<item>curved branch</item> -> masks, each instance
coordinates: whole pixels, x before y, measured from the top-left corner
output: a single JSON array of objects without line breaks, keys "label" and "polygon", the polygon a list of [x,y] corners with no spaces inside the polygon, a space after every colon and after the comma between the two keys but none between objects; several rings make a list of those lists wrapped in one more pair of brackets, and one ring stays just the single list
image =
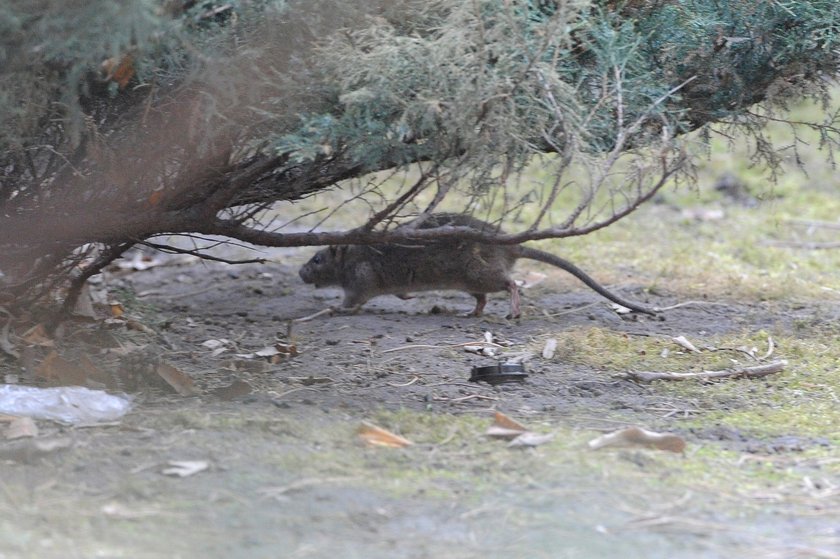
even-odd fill
[{"label": "curved branch", "polygon": [[654,196],[680,168],[685,160],[686,155],[682,154],[667,167],[664,161],[661,175],[651,187],[629,202],[622,208],[604,219],[586,226],[574,228],[559,228],[555,227],[524,231],[519,233],[496,233],[480,231],[466,227],[447,226],[427,229],[396,228],[388,231],[369,231],[362,229],[355,229],[347,231],[319,232],[280,233],[261,230],[246,226],[234,220],[217,219],[204,225],[200,232],[204,234],[221,235],[258,245],[280,247],[353,244],[376,244],[415,241],[436,241],[455,238],[480,242],[498,244],[517,244],[530,241],[585,235],[608,226],[625,217]]}]

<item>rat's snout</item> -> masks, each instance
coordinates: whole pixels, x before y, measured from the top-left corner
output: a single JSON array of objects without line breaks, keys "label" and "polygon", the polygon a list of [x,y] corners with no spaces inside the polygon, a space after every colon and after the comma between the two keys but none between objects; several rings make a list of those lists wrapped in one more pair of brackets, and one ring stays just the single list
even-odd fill
[{"label": "rat's snout", "polygon": [[308,264],[302,266],[298,273],[300,277],[304,283],[312,283],[312,279]]},{"label": "rat's snout", "polygon": [[304,282],[308,284],[314,284],[316,288],[335,284],[336,280],[336,275],[335,264],[329,257],[329,249],[324,249],[315,254],[308,262],[300,268],[299,275]]}]

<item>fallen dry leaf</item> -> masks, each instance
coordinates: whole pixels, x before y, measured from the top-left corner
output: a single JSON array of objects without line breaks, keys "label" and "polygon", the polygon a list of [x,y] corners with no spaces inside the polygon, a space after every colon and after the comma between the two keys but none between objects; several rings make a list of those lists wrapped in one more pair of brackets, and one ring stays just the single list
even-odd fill
[{"label": "fallen dry leaf", "polygon": [[77,364],[85,370],[87,375],[87,381],[94,381],[90,384],[97,383],[108,388],[116,388],[116,383],[112,375],[105,372],[95,365],[87,355],[82,355]]},{"label": "fallen dry leaf", "polygon": [[494,415],[494,421],[493,426],[497,426],[503,428],[520,431],[520,433],[527,431],[527,428],[518,422],[506,415],[502,413],[497,411]]},{"label": "fallen dry leaf", "polygon": [[402,437],[384,429],[364,421],[358,430],[358,434],[368,445],[375,446],[381,446],[393,448],[402,448],[413,444],[412,442]]},{"label": "fallen dry leaf", "polygon": [[162,474],[170,476],[181,477],[181,478],[191,476],[208,469],[210,464],[206,461],[169,461],[168,464],[171,467],[162,470]]},{"label": "fallen dry leaf", "polygon": [[553,439],[554,435],[553,433],[545,434],[539,434],[528,431],[519,435],[508,443],[508,447],[514,448],[521,447],[535,447],[546,443]]},{"label": "fallen dry leaf", "polygon": [[43,324],[37,324],[25,332],[21,337],[27,344],[32,345],[46,347],[54,347],[54,340],[49,337]]},{"label": "fallen dry leaf", "polygon": [[238,379],[233,381],[230,385],[223,387],[217,388],[211,391],[213,395],[223,400],[231,400],[245,396],[251,393],[252,389],[250,384],[240,379]]},{"label": "fallen dry leaf", "polygon": [[61,386],[84,385],[87,378],[87,371],[83,368],[73,364],[60,357],[57,352],[52,350],[44,359],[40,364],[35,367],[35,377],[43,381],[52,386]]},{"label": "fallen dry leaf", "polygon": [[135,73],[133,57],[130,53],[121,57],[112,57],[105,60],[101,63],[101,69],[105,75],[105,79],[109,81],[113,81],[117,83],[120,90],[124,89]]},{"label": "fallen dry leaf", "polygon": [[128,319],[125,324],[127,329],[141,332],[152,335],[155,335],[156,333],[153,329],[135,320]]},{"label": "fallen dry leaf", "polygon": [[28,417],[15,417],[9,424],[5,432],[5,439],[14,439],[30,437],[36,437],[38,434],[38,428],[34,420]]},{"label": "fallen dry leaf", "polygon": [[166,363],[159,363],[156,368],[156,373],[170,386],[180,395],[185,396],[195,395],[199,392],[194,385],[192,378],[173,366]]},{"label": "fallen dry leaf", "polygon": [[503,439],[513,439],[527,431],[507,428],[496,425],[491,425],[485,432],[485,436]]},{"label": "fallen dry leaf", "polygon": [[686,446],[685,440],[675,434],[653,432],[639,427],[630,427],[600,436],[588,442],[589,448],[594,450],[610,446],[619,447],[635,446],[653,448],[682,454]]},{"label": "fallen dry leaf", "polygon": [[[534,436],[524,425],[502,413],[497,411],[493,418],[493,423],[484,433],[485,436],[497,439],[507,439],[513,441],[525,434]],[[518,444],[513,446],[522,446]]]},{"label": "fallen dry leaf", "polygon": [[494,416],[494,422],[485,432],[485,436],[502,439],[506,439],[510,440],[509,447],[531,447],[540,445],[545,443],[553,438],[553,434],[544,435],[529,431],[526,427],[501,412],[496,412]]},{"label": "fallen dry leaf", "polygon": [[275,347],[281,354],[286,355],[290,357],[294,357],[299,355],[296,344],[292,343],[276,342]]},{"label": "fallen dry leaf", "polygon": [[91,294],[89,285],[85,283],[76,301],[72,314],[79,317],[83,317],[92,319],[96,319],[97,317],[96,313],[93,307],[93,300]]},{"label": "fallen dry leaf", "polygon": [[114,301],[109,302],[110,311],[113,318],[120,318],[125,314],[125,310],[121,303]]},{"label": "fallen dry leaf", "polygon": [[9,442],[0,446],[0,459],[5,460],[11,460],[23,463],[33,463],[45,455],[72,447],[74,443],[72,438],[66,437],[61,437],[59,438],[51,438],[23,439]]}]

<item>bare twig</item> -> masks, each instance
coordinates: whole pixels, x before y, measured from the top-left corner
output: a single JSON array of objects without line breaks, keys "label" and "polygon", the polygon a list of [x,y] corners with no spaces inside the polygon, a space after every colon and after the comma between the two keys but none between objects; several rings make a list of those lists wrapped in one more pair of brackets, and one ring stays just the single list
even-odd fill
[{"label": "bare twig", "polygon": [[823,228],[836,230],[840,230],[840,223],[836,222],[817,220],[795,219],[789,219],[785,222],[795,225],[805,226],[809,228]]},{"label": "bare twig", "polygon": [[658,311],[667,311],[672,310],[683,307],[690,306],[729,306],[728,303],[717,302],[703,301],[692,300],[664,307],[658,307]]},{"label": "bare twig", "polygon": [[784,248],[799,248],[809,250],[820,250],[840,248],[840,241],[819,242],[807,241],[799,241],[769,240],[764,240],[762,244],[775,247]]},{"label": "bare twig", "polygon": [[388,353],[397,351],[401,351],[409,349],[444,349],[469,346],[476,346],[493,347],[503,349],[505,346],[491,342],[481,341],[475,341],[473,342],[468,342],[453,344],[441,345],[421,344],[417,344],[397,347],[384,350],[380,353]]},{"label": "bare twig", "polygon": [[415,383],[419,380],[420,380],[420,377],[415,375],[411,380],[405,383],[389,383],[391,382],[385,383],[389,386],[396,387],[404,387],[409,386]]},{"label": "bare twig", "polygon": [[759,365],[725,370],[682,373],[672,372],[649,372],[645,371],[618,373],[613,377],[644,382],[650,382],[656,380],[691,380],[698,379],[703,380],[725,378],[736,378],[740,377],[751,378],[757,378],[780,372],[787,366],[787,360],[781,360]]},{"label": "bare twig", "polygon": [[184,249],[172,246],[155,243],[147,241],[139,243],[162,252],[168,253],[192,255],[204,260],[214,261],[229,264],[265,263],[267,259],[260,258],[236,260],[213,256],[201,251],[204,249]]},{"label": "bare twig", "polygon": [[769,358],[773,353],[775,349],[775,343],[773,339],[773,338],[768,336],[768,349],[766,353],[758,360],[763,361]]},{"label": "bare twig", "polygon": [[467,401],[476,399],[496,401],[500,399],[498,397],[479,395],[481,394],[470,394],[465,396],[453,398],[439,397],[433,397],[433,401],[440,401],[454,403],[459,403]]},{"label": "bare twig", "polygon": [[289,321],[290,325],[293,323],[298,323],[307,322],[326,315],[331,315],[335,313],[335,309],[333,307],[329,307],[310,315],[301,318],[293,319]]}]

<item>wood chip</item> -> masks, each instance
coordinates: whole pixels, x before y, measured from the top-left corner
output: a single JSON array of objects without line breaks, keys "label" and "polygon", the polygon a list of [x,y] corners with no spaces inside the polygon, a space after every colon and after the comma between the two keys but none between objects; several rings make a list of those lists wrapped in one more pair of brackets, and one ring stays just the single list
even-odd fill
[{"label": "wood chip", "polygon": [[701,351],[697,347],[692,344],[685,336],[672,337],[672,341],[689,351],[694,353],[698,353]]},{"label": "wood chip", "polygon": [[556,338],[550,338],[546,340],[544,347],[542,351],[542,357],[547,360],[551,359],[555,354],[558,342]]}]

